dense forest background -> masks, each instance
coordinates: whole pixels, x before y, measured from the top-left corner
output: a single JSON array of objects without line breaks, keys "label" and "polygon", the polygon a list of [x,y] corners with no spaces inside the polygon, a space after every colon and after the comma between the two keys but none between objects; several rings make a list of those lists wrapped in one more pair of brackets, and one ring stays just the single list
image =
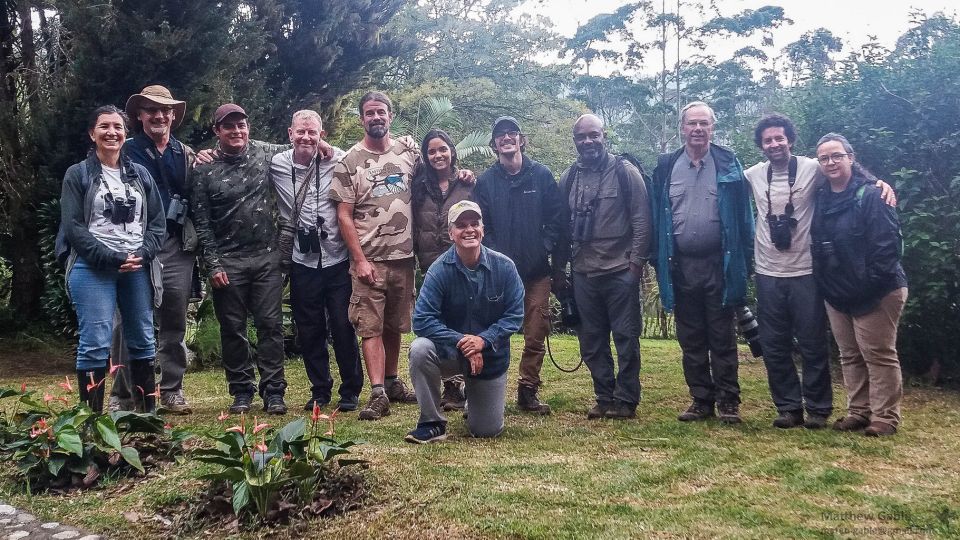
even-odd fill
[{"label": "dense forest background", "polygon": [[[346,148],[361,136],[355,110],[358,93],[376,87],[392,94],[400,120],[395,129],[415,134],[439,124],[472,149],[483,150],[492,119],[505,113],[516,116],[530,136],[529,154],[558,174],[575,159],[570,130],[576,116],[590,110],[606,119],[614,151],[630,151],[652,166],[656,154],[678,146],[677,109],[690,100],[701,99],[713,105],[718,115],[716,141],[733,147],[748,167],[762,158],[752,141],[752,127],[761,114],[778,110],[794,117],[800,132],[794,152],[809,155],[818,136],[830,131],[845,133],[856,149],[859,161],[897,188],[904,236],[904,262],[910,282],[910,298],[900,328],[900,355],[907,370],[942,381],[960,375],[960,312],[958,305],[960,229],[960,23],[940,14],[915,13],[908,29],[890,50],[874,42],[852,51],[826,28],[811,28],[795,43],[774,43],[772,30],[792,22],[783,8],[770,6],[738,13],[720,13],[714,5],[688,0],[669,8],[665,2],[634,2],[586,22],[571,39],[558,35],[546,19],[516,14],[523,0],[225,0],[214,2],[179,0],[0,0],[0,327],[7,330],[41,327],[68,333],[72,324],[58,271],[49,254],[58,220],[57,200],[64,171],[86,153],[85,117],[97,104],[119,104],[148,84],[163,84],[188,103],[187,117],[175,135],[195,147],[211,147],[210,116],[219,103],[237,101],[251,114],[252,137],[283,143],[291,112],[304,107],[321,111],[332,142]],[[717,58],[709,45],[725,39],[738,46],[732,58]],[[492,158],[476,150],[465,159],[467,165],[481,171]]]}]

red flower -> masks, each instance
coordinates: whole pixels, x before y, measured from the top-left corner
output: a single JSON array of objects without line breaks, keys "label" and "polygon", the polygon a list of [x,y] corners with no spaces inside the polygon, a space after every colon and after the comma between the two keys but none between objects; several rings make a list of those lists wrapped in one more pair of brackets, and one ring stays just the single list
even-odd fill
[{"label": "red flower", "polygon": [[94,380],[93,372],[89,372],[90,383],[87,384],[87,391],[89,392],[104,383],[105,379],[102,379],[99,383]]},{"label": "red flower", "polygon": [[225,411],[221,411],[220,415],[217,418],[218,421],[222,422],[229,418],[229,413],[228,415]]},{"label": "red flower", "polygon": [[120,369],[124,367],[122,364],[114,364],[112,361],[113,359],[112,356],[108,358],[109,366],[109,375],[116,378],[116,372]]},{"label": "red flower", "polygon": [[245,434],[245,426],[242,424],[239,425],[230,427],[225,430],[227,432],[234,432],[242,434],[242,435]]},{"label": "red flower", "polygon": [[[66,391],[71,392],[75,391],[74,390],[67,376],[65,376],[65,381],[62,383],[58,383],[58,387],[59,386]],[[25,389],[25,385],[21,388]]]},{"label": "red flower", "polygon": [[21,385],[20,391],[21,393],[25,393],[27,389],[27,385],[26,382],[22,382]]},{"label": "red flower", "polygon": [[257,434],[261,431],[271,426],[268,425],[270,424],[264,423],[258,423],[258,418],[256,417],[255,416],[254,421],[253,434]]}]

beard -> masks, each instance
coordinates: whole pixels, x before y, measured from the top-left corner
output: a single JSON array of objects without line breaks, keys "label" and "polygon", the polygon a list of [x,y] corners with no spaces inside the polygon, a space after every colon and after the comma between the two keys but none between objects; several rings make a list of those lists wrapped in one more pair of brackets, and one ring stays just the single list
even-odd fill
[{"label": "beard", "polygon": [[157,125],[151,124],[146,126],[145,125],[145,130],[148,134],[153,135],[161,136],[165,135],[169,132],[170,126],[168,125]]},{"label": "beard", "polygon": [[599,145],[584,145],[577,148],[580,155],[581,161],[588,163],[596,162],[603,154],[603,146]]},{"label": "beard", "polygon": [[389,132],[386,124],[375,124],[373,125],[369,125],[365,130],[368,136],[375,139],[381,139],[385,137]]}]

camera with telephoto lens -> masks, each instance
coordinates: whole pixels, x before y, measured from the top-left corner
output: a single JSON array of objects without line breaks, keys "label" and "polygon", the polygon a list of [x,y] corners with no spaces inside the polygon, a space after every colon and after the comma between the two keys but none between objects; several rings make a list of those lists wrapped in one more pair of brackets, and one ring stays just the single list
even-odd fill
[{"label": "camera with telephoto lens", "polygon": [[169,203],[166,214],[166,219],[176,223],[179,225],[183,225],[186,218],[187,210],[187,202],[180,197],[180,195],[173,195]]},{"label": "camera with telephoto lens", "polygon": [[792,205],[788,205],[787,212],[780,215],[768,215],[767,220],[770,230],[770,235],[775,247],[780,251],[784,251],[790,249],[792,238],[792,232],[797,224],[797,219],[792,217]]},{"label": "camera with telephoto lens", "polygon": [[577,210],[573,219],[573,223],[572,240],[579,243],[586,242],[592,239],[594,220],[594,214],[591,206],[581,210]]},{"label": "camera with telephoto lens", "polygon": [[[321,254],[321,249],[320,240],[328,238],[328,233],[322,230],[318,230],[317,226],[311,226],[305,230],[302,226],[297,231],[297,238],[300,252],[304,254],[311,253]],[[323,225],[324,221],[323,217],[318,216],[317,221],[319,227]]]},{"label": "camera with telephoto lens", "polygon": [[107,197],[111,199],[104,211],[104,217],[108,218],[113,225],[130,223],[134,220],[135,214],[135,209],[136,201],[133,199],[126,199],[122,197]]},{"label": "camera with telephoto lens", "polygon": [[759,338],[759,330],[757,321],[754,315],[747,306],[743,306],[737,309],[737,315],[738,327],[741,334],[748,343],[752,354],[756,358],[762,356],[762,350]]}]

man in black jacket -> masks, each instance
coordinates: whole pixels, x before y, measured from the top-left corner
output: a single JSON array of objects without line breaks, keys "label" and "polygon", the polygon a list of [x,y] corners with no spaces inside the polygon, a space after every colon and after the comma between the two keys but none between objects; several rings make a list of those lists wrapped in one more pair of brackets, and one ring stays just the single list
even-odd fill
[{"label": "man in black jacket", "polygon": [[567,208],[552,172],[545,166],[523,155],[527,140],[515,118],[504,116],[494,122],[490,144],[499,160],[481,175],[473,195],[484,216],[485,230],[484,245],[509,257],[515,264],[524,286],[524,319],[523,324],[524,346],[519,369],[518,406],[521,410],[548,415],[551,407],[539,400],[537,392],[541,382],[540,373],[545,353],[545,339],[549,331],[551,276],[557,276],[561,282],[568,255],[566,235]]}]

